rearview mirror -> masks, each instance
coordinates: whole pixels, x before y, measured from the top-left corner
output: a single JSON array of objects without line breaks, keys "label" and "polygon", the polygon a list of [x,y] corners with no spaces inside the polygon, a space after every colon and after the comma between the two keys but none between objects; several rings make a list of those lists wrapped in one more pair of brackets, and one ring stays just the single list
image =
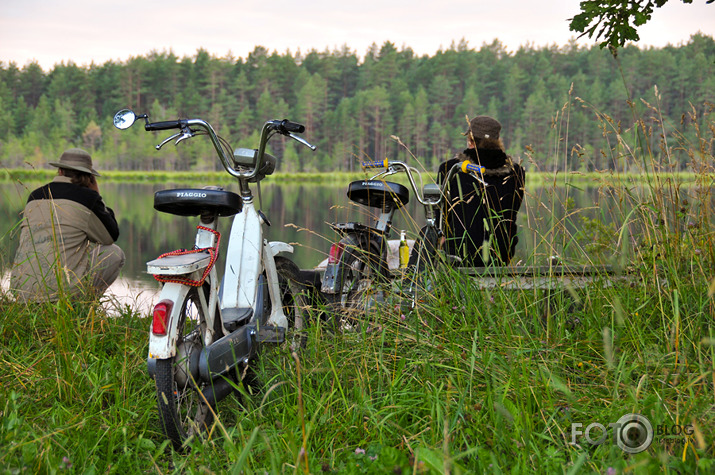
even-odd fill
[{"label": "rearview mirror", "polygon": [[121,130],[127,129],[133,125],[137,118],[135,113],[131,110],[127,109],[124,109],[117,112],[114,117],[113,122],[115,127]]}]

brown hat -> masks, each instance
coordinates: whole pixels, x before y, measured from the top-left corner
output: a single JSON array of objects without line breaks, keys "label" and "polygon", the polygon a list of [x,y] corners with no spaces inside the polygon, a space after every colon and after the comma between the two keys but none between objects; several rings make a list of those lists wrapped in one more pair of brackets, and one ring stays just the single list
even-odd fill
[{"label": "brown hat", "polygon": [[464,135],[470,136],[470,132],[474,139],[482,139],[487,138],[498,139],[501,128],[501,124],[496,120],[488,116],[477,116],[471,120],[469,130],[466,131]]},{"label": "brown hat", "polygon": [[60,168],[69,169],[91,174],[95,176],[101,176],[98,172],[92,168],[92,160],[90,154],[84,150],[77,148],[73,148],[65,151],[61,156],[58,162],[49,162],[50,165]]}]

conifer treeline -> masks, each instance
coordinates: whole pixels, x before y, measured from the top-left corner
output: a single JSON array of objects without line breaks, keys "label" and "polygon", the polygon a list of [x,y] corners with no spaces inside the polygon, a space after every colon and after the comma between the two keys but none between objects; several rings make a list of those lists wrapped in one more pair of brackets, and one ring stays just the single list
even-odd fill
[{"label": "conifer treeline", "polygon": [[[684,134],[687,139],[695,140],[693,118],[703,128],[715,101],[715,40],[699,33],[684,45],[642,49],[632,46],[620,49],[617,58],[596,46],[524,47],[510,53],[498,40],[474,50],[463,41],[431,56],[417,56],[408,48],[399,50],[391,43],[371,47],[362,59],[346,46],[339,50],[298,54],[270,52],[259,46],[245,58],[215,57],[201,49],[192,57],[179,58],[171,52],[156,52],[122,61],[80,67],[73,63],[59,64],[46,74],[36,62],[22,67],[0,62],[0,158],[4,167],[41,166],[71,145],[90,149],[102,169],[141,170],[205,170],[219,167],[205,139],[155,152],[153,146],[167,135],[146,134],[140,126],[121,133],[111,126],[112,115],[121,108],[131,108],[158,121],[181,117],[204,118],[235,146],[256,147],[258,131],[265,120],[287,118],[306,124],[306,137],[319,148],[314,153],[289,141],[272,141],[273,152],[281,156],[280,171],[323,171],[356,169],[360,159],[392,157],[411,159],[391,136],[398,136],[424,166],[431,168],[464,146],[465,115],[487,114],[498,118],[504,126],[502,135],[509,152],[542,170],[569,169],[604,169],[620,166],[609,129],[629,129],[637,116],[646,118],[646,129],[664,120],[667,132]],[[681,154],[679,167],[687,167],[688,154]],[[650,145],[657,156],[660,152],[655,137]],[[646,104],[657,106],[657,115]]]}]

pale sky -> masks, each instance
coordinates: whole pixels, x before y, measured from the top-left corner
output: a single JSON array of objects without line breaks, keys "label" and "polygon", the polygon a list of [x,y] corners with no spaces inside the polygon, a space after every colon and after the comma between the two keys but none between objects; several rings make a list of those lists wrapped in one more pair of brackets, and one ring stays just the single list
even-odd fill
[{"label": "pale sky", "polygon": [[[14,61],[20,68],[35,59],[46,71],[58,63],[72,61],[78,65],[101,64],[109,60],[121,61],[153,51],[173,51],[178,57],[193,56],[200,47],[217,56],[246,57],[258,44],[278,53],[342,48],[343,44],[362,57],[370,45],[391,41],[399,49],[410,47],[419,55],[432,54],[463,38],[475,49],[498,38],[510,52],[526,45],[539,46],[563,45],[576,36],[568,27],[569,19],[579,12],[579,0],[360,0],[352,2],[337,0],[110,0],[0,0],[0,60],[5,66]],[[656,10],[651,21],[639,29],[641,39],[638,46],[660,46],[685,44],[693,33],[715,34],[715,4],[707,5],[704,0],[693,0],[693,4],[684,4],[679,0],[670,0],[665,6]],[[577,42],[587,46],[596,43],[593,39],[583,38]]]}]

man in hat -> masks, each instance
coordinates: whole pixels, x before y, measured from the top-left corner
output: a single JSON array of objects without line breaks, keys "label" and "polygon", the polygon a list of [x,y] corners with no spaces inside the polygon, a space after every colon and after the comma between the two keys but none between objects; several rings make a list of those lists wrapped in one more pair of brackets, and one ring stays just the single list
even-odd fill
[{"label": "man in hat", "polygon": [[105,205],[100,195],[96,179],[100,174],[93,168],[90,154],[81,149],[73,148],[64,152],[58,161],[49,164],[58,168],[58,173],[52,182],[33,191],[30,195],[23,213],[19,247],[13,264],[10,287],[22,301],[56,301],[61,293],[73,294],[84,293],[92,297],[100,296],[117,278],[125,260],[124,252],[114,243],[118,237],[119,230],[113,211]]},{"label": "man in hat", "polygon": [[525,170],[506,155],[504,145],[500,137],[501,125],[496,119],[486,116],[477,116],[471,120],[467,133],[467,148],[439,166],[438,181],[441,185],[453,164],[468,160],[485,168],[480,181],[471,174],[456,173],[446,186],[447,196],[443,210],[445,214],[444,226],[446,253],[461,258],[461,266],[476,267],[491,265],[506,265],[512,259],[518,239],[516,218],[524,196]]}]

